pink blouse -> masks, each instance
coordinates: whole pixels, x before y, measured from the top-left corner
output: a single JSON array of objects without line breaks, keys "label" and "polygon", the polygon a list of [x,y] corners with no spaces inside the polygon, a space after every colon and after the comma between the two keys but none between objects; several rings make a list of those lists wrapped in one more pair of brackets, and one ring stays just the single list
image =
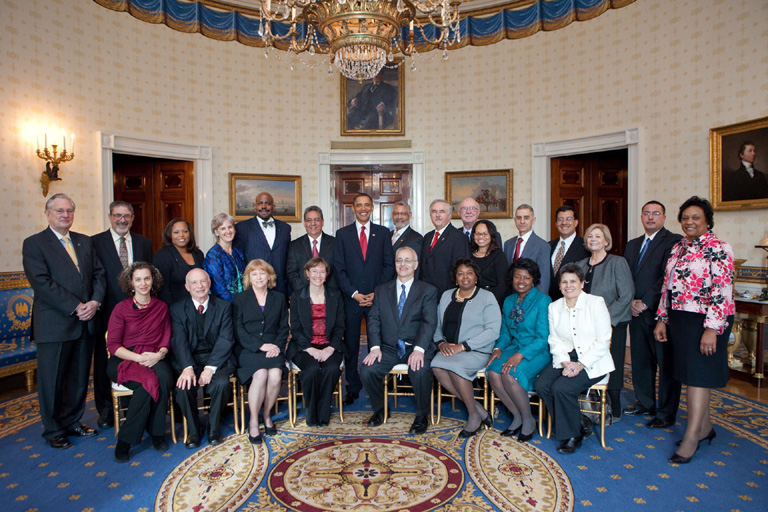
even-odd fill
[{"label": "pink blouse", "polygon": [[704,328],[713,328],[719,335],[723,333],[728,324],[727,317],[735,313],[735,305],[733,297],[734,257],[731,246],[717,238],[713,232],[709,231],[690,243],[685,237],[674,246],[667,264],[661,298],[657,313],[657,319],[668,322],[667,302],[669,299],[673,310],[705,314]]}]

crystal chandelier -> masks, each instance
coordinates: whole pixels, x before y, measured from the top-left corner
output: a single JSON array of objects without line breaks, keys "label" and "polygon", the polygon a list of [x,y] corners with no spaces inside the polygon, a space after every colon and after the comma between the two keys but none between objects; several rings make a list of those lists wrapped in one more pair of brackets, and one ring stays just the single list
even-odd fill
[{"label": "crystal chandelier", "polygon": [[[330,59],[345,77],[361,81],[373,78],[388,61],[392,61],[396,52],[413,57],[417,52],[415,45],[415,29],[419,30],[424,42],[447,51],[448,45],[460,43],[459,14],[459,0],[260,0],[259,34],[267,47],[271,46],[297,53],[307,52],[312,55],[318,52],[329,54]],[[420,20],[415,19],[417,14],[421,14],[435,30],[434,37],[428,37]],[[318,37],[318,33],[323,37],[322,43]]]}]

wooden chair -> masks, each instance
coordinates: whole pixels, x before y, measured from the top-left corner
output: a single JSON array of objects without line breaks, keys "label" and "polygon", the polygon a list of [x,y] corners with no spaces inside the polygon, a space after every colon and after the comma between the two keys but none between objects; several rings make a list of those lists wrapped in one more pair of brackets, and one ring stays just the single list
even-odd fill
[{"label": "wooden chair", "polygon": [[[394,366],[385,377],[383,382],[384,388],[384,423],[387,422],[389,414],[389,396],[393,397],[394,405],[397,409],[397,398],[403,396],[415,396],[413,388],[411,384],[406,384],[397,381],[408,375],[408,364],[402,363]],[[430,421],[433,425],[436,424],[434,410],[434,387],[430,395]],[[390,391],[390,381],[393,385]]]},{"label": "wooden chair", "polygon": [[[291,427],[295,427],[297,419],[297,400],[300,395],[305,408],[303,392],[298,390],[298,375],[302,370],[291,361],[289,364],[288,385],[289,420]],[[340,375],[336,388],[333,393],[336,398],[341,423],[344,423],[343,412],[343,403],[342,378]],[[343,373],[344,364],[342,361],[340,368]]]},{"label": "wooden chair", "polygon": [[[583,413],[590,412],[594,412],[590,409],[584,408],[583,404],[599,404],[601,445],[605,449],[607,449],[605,438],[606,417],[607,413],[606,409],[607,395],[607,387],[610,374],[607,374],[601,381],[589,388],[590,391],[594,390],[598,392],[599,398],[598,400],[583,399],[579,398],[581,412]],[[547,439],[551,436],[552,423],[551,418],[551,414],[548,417],[548,424]]]},{"label": "wooden chair", "polygon": [[[120,399],[123,397],[131,397],[134,391],[122,385],[112,382],[111,385],[111,390],[114,418],[114,433],[116,438],[120,428],[120,413],[128,410],[120,406]],[[171,422],[171,433],[173,444],[177,443],[174,406],[172,392],[169,397],[169,407]]]},{"label": "wooden chair", "polygon": [[[473,388],[478,399],[478,392],[482,400],[482,405],[487,411],[488,409],[490,398],[490,386],[487,379],[485,369],[481,369],[477,374],[477,376],[473,382]],[[437,380],[437,387],[438,391],[437,396],[437,416],[435,424],[439,424],[441,419],[442,397],[451,397],[452,408],[455,412],[455,396],[443,391],[440,382]],[[493,418],[493,413],[491,413],[491,417]]]},{"label": "wooden chair", "polygon": [[[531,406],[538,408],[538,431],[540,437],[544,437],[544,429],[543,425],[544,421],[547,417],[547,411],[543,400],[535,394],[532,390],[528,395]],[[495,407],[496,403],[499,399],[495,394],[491,386],[490,391],[489,408],[488,410],[492,418],[495,418]]]},{"label": "wooden chair", "polygon": [[[239,387],[240,391],[239,396],[240,428],[240,432],[243,433],[247,432],[247,428],[245,420],[247,407],[248,386],[244,384],[240,384]],[[274,407],[274,414],[278,414],[280,402],[288,402],[289,421],[291,416],[291,411],[294,406],[292,402],[292,397],[288,391],[289,387],[288,381],[286,381],[286,392],[282,394],[282,382],[281,385],[281,392],[276,399]],[[290,372],[288,378],[290,380]],[[287,367],[289,363],[286,362]]]},{"label": "wooden chair", "polygon": [[[229,379],[231,387],[231,400],[226,405],[233,408],[234,423],[235,433],[239,435],[242,431],[240,427],[240,418],[238,412],[238,388],[236,376],[232,375]],[[188,423],[186,418],[182,413],[183,437],[183,442],[187,443],[188,437]],[[210,409],[210,397],[206,396],[203,396],[203,405],[198,407],[198,411]]]}]

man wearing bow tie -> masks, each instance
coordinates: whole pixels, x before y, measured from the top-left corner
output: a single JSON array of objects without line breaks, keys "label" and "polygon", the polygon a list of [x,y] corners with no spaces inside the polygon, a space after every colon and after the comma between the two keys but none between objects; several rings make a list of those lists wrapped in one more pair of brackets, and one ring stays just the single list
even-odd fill
[{"label": "man wearing bow tie", "polygon": [[277,275],[276,291],[289,296],[288,282],[286,271],[288,249],[291,239],[291,228],[289,224],[273,218],[274,200],[270,193],[263,192],[256,196],[254,207],[256,215],[252,218],[237,224],[234,242],[235,246],[242,251],[247,262],[256,259],[261,259],[271,264]]}]

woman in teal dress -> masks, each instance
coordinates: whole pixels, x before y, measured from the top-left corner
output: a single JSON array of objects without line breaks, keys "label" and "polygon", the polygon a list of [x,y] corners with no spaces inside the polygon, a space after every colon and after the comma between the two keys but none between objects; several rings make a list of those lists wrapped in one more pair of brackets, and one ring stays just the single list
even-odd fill
[{"label": "woman in teal dress", "polygon": [[537,375],[552,361],[548,344],[549,327],[548,322],[548,307],[551,301],[550,297],[538,291],[535,287],[540,281],[541,274],[537,264],[532,259],[520,258],[510,266],[507,276],[508,284],[514,292],[504,300],[502,315],[502,326],[499,338],[489,359],[486,374],[495,393],[507,408],[512,416],[512,422],[501,435],[506,436],[517,435],[519,441],[529,441],[533,436],[536,424],[531,411],[528,394],[533,389]]}]

